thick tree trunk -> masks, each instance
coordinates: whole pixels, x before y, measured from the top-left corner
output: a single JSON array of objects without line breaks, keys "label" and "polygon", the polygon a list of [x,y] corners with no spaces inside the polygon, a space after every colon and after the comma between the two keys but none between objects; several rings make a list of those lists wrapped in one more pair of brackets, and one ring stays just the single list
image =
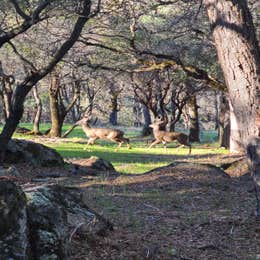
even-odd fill
[{"label": "thick tree trunk", "polygon": [[115,126],[116,125],[118,124],[117,118],[118,112],[118,98],[117,94],[113,95],[112,94],[111,101],[111,112],[109,118],[109,123]]},{"label": "thick tree trunk", "polygon": [[142,134],[143,136],[147,136],[151,134],[152,133],[152,129],[148,126],[151,124],[151,117],[149,109],[144,105],[142,107],[144,119],[144,125],[142,130]]},{"label": "thick tree trunk", "polygon": [[51,122],[51,128],[49,133],[48,134],[49,137],[60,137],[61,135],[61,125],[59,111],[59,106],[57,96],[50,94],[49,96],[50,104]]},{"label": "thick tree trunk", "polygon": [[219,143],[220,147],[222,147],[229,148],[230,144],[230,115],[229,104],[228,100],[224,94],[222,95],[221,95],[219,99],[220,101],[220,106],[218,124],[219,122],[218,127]]},{"label": "thick tree trunk", "polygon": [[230,152],[239,152],[244,150],[244,144],[249,136],[259,134],[255,122],[256,112],[259,106],[260,69],[260,54],[252,20],[247,4],[247,0],[239,0],[235,1],[227,0],[204,0],[213,34],[214,40],[216,45],[219,61],[223,71],[226,84],[228,89],[230,100],[231,137],[230,142]]},{"label": "thick tree trunk", "polygon": [[190,131],[189,136],[189,140],[192,142],[200,142],[200,134],[199,123],[198,108],[196,96],[193,96],[192,98],[187,101],[187,103],[189,110],[189,129]]},{"label": "thick tree trunk", "polygon": [[52,74],[51,83],[49,90],[50,113],[51,115],[51,128],[48,134],[49,137],[61,137],[62,125],[63,122],[61,122],[62,113],[59,102],[59,92],[60,84],[59,75],[56,73]]}]

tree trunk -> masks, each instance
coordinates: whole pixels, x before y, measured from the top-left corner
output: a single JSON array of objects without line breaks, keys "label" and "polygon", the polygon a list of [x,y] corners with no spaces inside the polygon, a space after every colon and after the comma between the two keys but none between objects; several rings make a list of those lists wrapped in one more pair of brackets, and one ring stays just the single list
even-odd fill
[{"label": "tree trunk", "polygon": [[134,98],[133,106],[134,122],[134,127],[139,127],[143,124],[141,123],[142,117],[142,107],[140,103],[139,102],[137,97]]},{"label": "tree trunk", "polygon": [[175,131],[176,121],[177,123],[176,118],[176,106],[172,100],[171,103],[171,112],[169,126],[169,130],[173,132]]},{"label": "tree trunk", "polygon": [[13,92],[12,89],[11,84],[7,83],[5,83],[3,87],[3,94],[4,108],[4,112],[5,118],[8,118],[10,116],[11,110],[11,100]]},{"label": "tree trunk", "polygon": [[219,96],[215,90],[214,92],[214,98],[215,96],[214,100],[215,116],[215,130],[217,130],[219,126]]},{"label": "tree trunk", "polygon": [[1,61],[0,62],[0,95],[2,100],[3,110],[4,119],[6,120],[10,115],[11,113],[11,101],[13,92],[13,88],[12,85],[14,84],[15,80],[13,76],[9,75],[7,75],[4,73]]},{"label": "tree trunk", "polygon": [[61,130],[62,126],[61,121],[61,110],[59,102],[59,94],[60,82],[58,73],[54,73],[51,78],[51,84],[49,90],[50,114],[51,112],[51,128],[48,134],[49,137],[61,137]]},{"label": "tree trunk", "polygon": [[33,125],[33,133],[36,135],[40,134],[40,127],[39,129],[40,122],[42,111],[42,103],[40,98],[38,92],[37,86],[36,85],[33,89],[33,95],[36,102],[36,108],[37,110],[34,118]]},{"label": "tree trunk", "polygon": [[51,121],[51,128],[49,133],[48,134],[49,137],[60,137],[61,135],[61,127],[59,111],[59,106],[57,97],[54,95],[50,94],[49,97],[50,101],[50,105]]},{"label": "tree trunk", "polygon": [[149,109],[144,105],[142,105],[143,114],[144,118],[144,125],[142,131],[142,136],[147,136],[151,134],[152,133],[152,129],[148,126],[151,124],[151,117]]},{"label": "tree trunk", "polygon": [[189,136],[189,140],[192,142],[200,142],[200,138],[199,136],[200,134],[199,123],[198,108],[196,96],[191,97],[187,102],[187,103],[189,110],[189,129],[190,131]]},{"label": "tree trunk", "polygon": [[118,98],[117,94],[113,94],[111,98],[111,112],[109,118],[109,123],[115,126],[116,125],[118,124],[117,120],[118,108]]},{"label": "tree trunk", "polygon": [[222,0],[205,0],[204,2],[207,10],[209,19],[211,26],[220,64],[223,71],[226,84],[227,85],[230,99],[230,111],[231,127],[230,152],[237,152],[244,151],[244,144],[250,135],[258,135],[258,130],[255,123],[256,112],[259,108],[260,65],[260,54],[258,45],[251,16],[247,5],[247,1],[243,0],[232,1]]},{"label": "tree trunk", "polygon": [[222,95],[221,95],[219,99],[220,101],[220,106],[218,124],[218,129],[219,143],[220,147],[222,147],[229,148],[230,144],[230,117],[229,104],[228,100],[224,94]]}]

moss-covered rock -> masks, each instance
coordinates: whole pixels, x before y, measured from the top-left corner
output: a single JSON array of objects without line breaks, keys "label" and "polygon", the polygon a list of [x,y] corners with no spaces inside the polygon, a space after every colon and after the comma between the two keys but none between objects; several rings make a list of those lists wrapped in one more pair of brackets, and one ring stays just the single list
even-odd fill
[{"label": "moss-covered rock", "polygon": [[27,236],[27,229],[26,200],[25,195],[21,188],[12,182],[8,180],[1,180],[0,183],[0,249],[1,259],[25,259],[22,257],[25,257],[28,243]]},{"label": "moss-covered rock", "polygon": [[35,143],[30,141],[24,140],[13,139],[9,142],[8,147],[6,153],[6,157],[5,162],[15,164],[15,163],[26,162],[32,164],[36,166],[60,166],[64,164],[63,158],[53,149],[38,143]]},{"label": "moss-covered rock", "polygon": [[88,236],[95,236],[103,233],[108,229],[112,229],[112,225],[108,221],[98,214],[90,209],[83,203],[81,193],[79,189],[71,189],[55,185],[34,187],[23,191],[20,187],[10,181],[1,181],[0,186],[0,259],[38,259],[42,260],[59,259],[69,259],[69,245],[72,238],[71,234],[80,227],[84,227],[84,233]]}]

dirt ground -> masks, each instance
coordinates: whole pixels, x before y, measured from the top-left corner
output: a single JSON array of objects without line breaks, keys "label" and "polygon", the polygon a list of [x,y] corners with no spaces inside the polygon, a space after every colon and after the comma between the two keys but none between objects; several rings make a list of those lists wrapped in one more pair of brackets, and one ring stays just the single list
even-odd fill
[{"label": "dirt ground", "polygon": [[[243,260],[252,259],[260,259],[260,222],[254,218],[255,198],[252,182],[248,174],[241,175],[247,171],[245,166],[228,167],[230,162],[238,160],[239,156],[233,157],[221,155],[223,156],[198,157],[188,161],[176,162],[168,166],[156,169],[143,175],[122,175],[102,173],[97,176],[92,172],[89,176],[81,174],[73,174],[70,167],[59,168],[26,170],[24,165],[23,172],[31,173],[24,177],[31,181],[43,181],[39,176],[49,173],[58,173],[62,172],[69,177],[47,178],[47,182],[53,182],[80,187],[84,191],[83,199],[88,206],[103,215],[113,223],[115,229],[102,236],[92,237],[83,236],[80,232],[75,234],[71,246],[71,259],[157,259],[212,260],[239,259]],[[219,166],[227,167],[228,176]],[[35,176],[39,178],[33,180]]]}]

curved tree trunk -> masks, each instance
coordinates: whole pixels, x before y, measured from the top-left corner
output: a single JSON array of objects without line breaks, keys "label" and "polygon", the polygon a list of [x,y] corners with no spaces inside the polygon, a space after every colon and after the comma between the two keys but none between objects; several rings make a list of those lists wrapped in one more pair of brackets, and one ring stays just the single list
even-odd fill
[{"label": "curved tree trunk", "polygon": [[207,10],[209,19],[211,26],[220,64],[223,71],[226,84],[227,85],[230,99],[230,112],[231,128],[230,151],[235,152],[244,151],[244,144],[250,135],[258,135],[258,130],[255,123],[256,112],[259,108],[260,67],[260,55],[258,43],[256,37],[252,20],[247,4],[247,0],[239,0],[235,1],[227,0],[205,0],[204,2]]},{"label": "curved tree trunk", "polygon": [[37,110],[34,118],[33,125],[33,133],[36,135],[40,134],[40,127],[39,129],[40,122],[42,111],[42,103],[39,95],[38,92],[37,86],[36,85],[33,89],[33,95],[36,102],[36,106]]},{"label": "curved tree trunk", "polygon": [[191,97],[187,102],[187,103],[189,111],[189,129],[190,131],[189,136],[189,140],[192,142],[200,142],[200,134],[199,123],[198,108],[196,96]]}]

